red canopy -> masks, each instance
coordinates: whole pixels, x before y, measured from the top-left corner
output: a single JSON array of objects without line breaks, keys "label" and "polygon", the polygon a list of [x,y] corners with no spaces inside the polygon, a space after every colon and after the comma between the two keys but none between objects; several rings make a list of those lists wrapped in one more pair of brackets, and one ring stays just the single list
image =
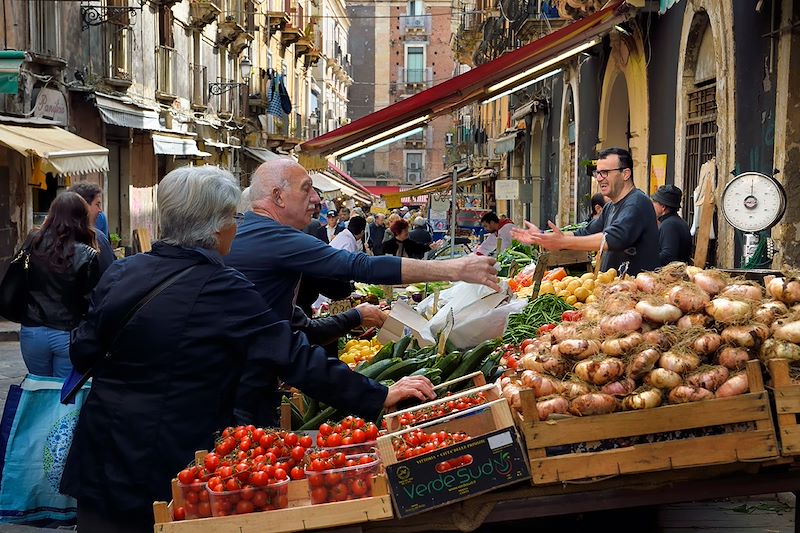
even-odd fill
[{"label": "red canopy", "polygon": [[368,186],[364,187],[374,196],[378,196],[386,194],[392,194],[397,193],[401,190],[399,186]]},{"label": "red canopy", "polygon": [[568,25],[550,34],[462,74],[325,134],[300,144],[301,151],[309,155],[325,155],[343,149],[414,120],[429,116],[429,120],[484,98],[489,87],[531,69],[603,34],[627,18],[629,9],[626,0],[612,0],[607,7],[590,16]]}]

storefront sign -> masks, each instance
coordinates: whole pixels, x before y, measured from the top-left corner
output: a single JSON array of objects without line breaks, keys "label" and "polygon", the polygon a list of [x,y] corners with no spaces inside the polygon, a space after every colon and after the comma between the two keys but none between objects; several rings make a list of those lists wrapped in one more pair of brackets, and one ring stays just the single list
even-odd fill
[{"label": "storefront sign", "polygon": [[498,200],[515,200],[519,199],[520,193],[520,187],[519,189],[520,182],[517,180],[497,180],[495,183],[495,198]]},{"label": "storefront sign", "polygon": [[68,112],[66,102],[61,92],[47,88],[43,88],[39,92],[33,112],[33,116],[52,120],[65,126],[68,122]]}]

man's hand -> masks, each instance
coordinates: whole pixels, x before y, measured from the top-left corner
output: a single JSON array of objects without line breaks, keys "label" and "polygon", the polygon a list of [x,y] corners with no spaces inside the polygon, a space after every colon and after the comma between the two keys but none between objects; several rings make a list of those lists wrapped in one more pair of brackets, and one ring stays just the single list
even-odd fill
[{"label": "man's hand", "polygon": [[410,398],[414,398],[422,402],[432,400],[436,398],[433,386],[429,379],[423,376],[405,376],[389,387],[387,396],[384,404],[384,408],[391,408],[401,401]]},{"label": "man's hand", "polygon": [[548,250],[559,250],[565,248],[564,235],[556,225],[548,220],[548,225],[553,233],[545,233],[532,223],[525,221],[525,229],[512,228],[512,237],[522,243],[532,245],[538,245]]},{"label": "man's hand", "polygon": [[469,255],[456,259],[445,261],[453,267],[454,271],[452,280],[481,284],[491,288],[497,291],[501,291],[498,282],[497,270],[495,267],[496,259],[484,256]]},{"label": "man's hand", "polygon": [[382,327],[388,316],[389,315],[377,306],[366,303],[362,303],[355,308],[359,313],[361,317],[361,325],[367,327]]}]

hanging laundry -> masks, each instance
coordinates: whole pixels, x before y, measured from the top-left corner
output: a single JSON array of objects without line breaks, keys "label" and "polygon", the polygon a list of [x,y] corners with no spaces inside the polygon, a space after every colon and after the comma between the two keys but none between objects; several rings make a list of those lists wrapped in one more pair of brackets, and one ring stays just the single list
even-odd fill
[{"label": "hanging laundry", "polygon": [[290,114],[292,110],[292,104],[287,90],[283,82],[283,77],[282,75],[279,86],[280,94],[280,100],[282,109],[286,114]]},{"label": "hanging laundry", "polygon": [[281,101],[282,100],[281,96],[280,87],[282,87],[282,75],[276,75],[272,77],[269,90],[269,101],[267,109],[267,114],[273,115],[282,118],[285,116]]},{"label": "hanging laundry", "polygon": [[30,157],[32,164],[30,183],[32,187],[38,188],[43,190],[47,190],[46,175],[42,168],[42,159],[38,157]]}]

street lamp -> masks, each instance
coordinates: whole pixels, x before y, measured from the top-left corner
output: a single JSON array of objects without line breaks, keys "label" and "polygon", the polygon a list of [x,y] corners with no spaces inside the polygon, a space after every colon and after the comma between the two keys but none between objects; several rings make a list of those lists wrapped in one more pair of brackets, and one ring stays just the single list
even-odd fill
[{"label": "street lamp", "polygon": [[[209,95],[220,95],[240,86],[247,86],[248,82],[223,82],[219,83],[208,83]],[[244,80],[249,80],[252,69],[252,65],[247,56],[246,56],[241,60],[239,65],[241,77]]]}]

